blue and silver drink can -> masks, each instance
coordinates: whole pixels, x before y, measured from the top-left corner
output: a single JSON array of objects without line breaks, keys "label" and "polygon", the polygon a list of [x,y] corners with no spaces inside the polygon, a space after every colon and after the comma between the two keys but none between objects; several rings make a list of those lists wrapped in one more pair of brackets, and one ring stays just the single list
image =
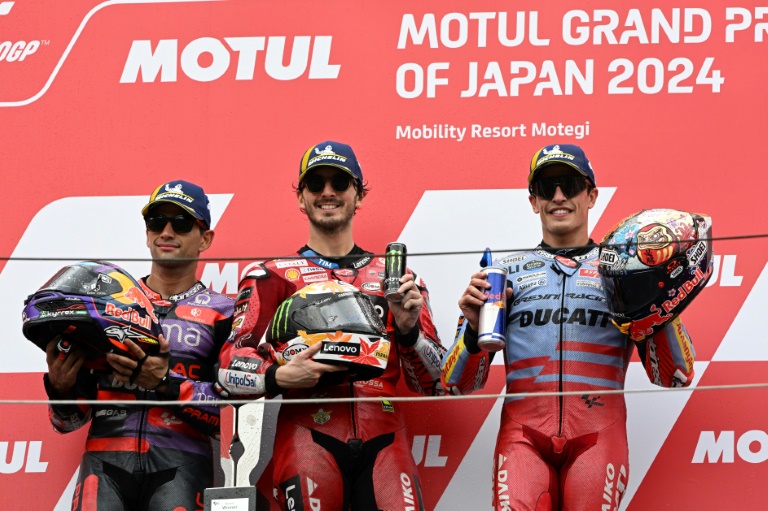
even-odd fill
[{"label": "blue and silver drink can", "polygon": [[488,296],[485,304],[481,306],[479,315],[478,338],[478,346],[487,352],[495,352],[501,350],[505,347],[506,329],[506,296],[507,272],[506,268],[497,266],[489,266],[482,270],[487,276],[487,281],[491,284],[491,288],[487,290]]}]

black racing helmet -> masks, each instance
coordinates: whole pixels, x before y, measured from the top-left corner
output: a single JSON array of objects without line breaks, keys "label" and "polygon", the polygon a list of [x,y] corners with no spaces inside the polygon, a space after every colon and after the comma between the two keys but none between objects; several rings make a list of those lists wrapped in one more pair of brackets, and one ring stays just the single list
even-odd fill
[{"label": "black racing helmet", "polygon": [[639,341],[657,332],[681,313],[707,284],[712,272],[713,260],[711,220],[709,216],[670,209],[650,209],[641,211],[623,220],[601,241],[599,271],[616,325],[634,340]]},{"label": "black racing helmet", "polygon": [[61,335],[59,349],[66,351],[73,344],[81,348],[85,356],[85,366],[97,372],[109,372],[105,357],[107,353],[113,352],[130,357],[134,357],[124,344],[124,339],[130,339],[142,348],[145,353],[153,355],[159,352],[158,335],[162,332],[152,304],[135,279],[115,264],[102,261],[83,261],[63,267],[37,291],[25,300],[22,316],[23,322],[22,330],[25,337],[44,350],[50,341]]},{"label": "black racing helmet", "polygon": [[390,343],[386,328],[367,295],[352,285],[341,281],[326,281],[311,284],[301,289],[281,304],[265,332],[265,340],[273,347],[279,364],[285,364],[302,351],[318,342],[322,342],[322,348],[314,357],[315,361],[349,367],[349,371],[325,374],[321,380],[321,384],[333,384],[341,381],[364,380],[380,376],[386,368],[390,347]]}]

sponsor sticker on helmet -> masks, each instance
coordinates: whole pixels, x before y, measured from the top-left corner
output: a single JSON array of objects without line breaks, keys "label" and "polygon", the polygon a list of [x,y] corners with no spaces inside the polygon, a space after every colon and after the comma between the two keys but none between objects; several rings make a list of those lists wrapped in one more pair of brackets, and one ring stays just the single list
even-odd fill
[{"label": "sponsor sticker on helmet", "polygon": [[688,260],[691,266],[697,266],[706,252],[707,250],[707,241],[699,241],[687,254]]},{"label": "sponsor sticker on helmet", "polygon": [[603,250],[600,255],[600,265],[605,266],[612,267],[618,264],[619,260],[618,254],[613,250]]},{"label": "sponsor sticker on helmet", "polygon": [[297,355],[303,351],[309,348],[309,345],[301,341],[288,345],[284,348],[282,352],[282,356],[283,360],[287,363]]}]

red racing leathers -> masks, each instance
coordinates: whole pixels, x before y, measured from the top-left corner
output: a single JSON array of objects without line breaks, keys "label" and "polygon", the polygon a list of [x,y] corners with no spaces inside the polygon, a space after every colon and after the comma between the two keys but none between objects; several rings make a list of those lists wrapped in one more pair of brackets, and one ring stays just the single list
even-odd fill
[{"label": "red racing leathers", "polygon": [[[443,350],[433,324],[427,291],[421,279],[415,279],[424,299],[419,321],[412,331],[405,334],[398,333],[387,303],[380,289],[379,280],[384,271],[383,258],[373,256],[356,247],[342,259],[326,259],[305,246],[299,252],[301,259],[274,260],[261,264],[241,281],[232,334],[228,345],[222,350],[219,380],[223,394],[233,398],[283,395],[284,400],[279,413],[274,449],[274,486],[283,509],[290,509],[290,499],[303,501],[303,509],[388,510],[423,509],[415,466],[399,406],[385,399],[394,395],[402,366],[408,388],[427,396],[442,393],[439,378]],[[375,379],[302,389],[283,390],[276,385],[274,373],[279,367],[271,345],[259,341],[280,304],[307,283],[341,279],[369,295],[386,325],[392,344],[386,370],[383,375]],[[378,397],[382,402],[337,403],[326,401],[309,404],[285,404],[286,399],[305,398],[327,399],[344,397]]]},{"label": "red racing leathers", "polygon": [[[210,437],[217,437],[219,432],[219,408],[215,406],[179,406],[175,407],[104,405],[54,405],[49,406],[49,416],[55,430],[61,433],[71,432],[91,421],[72,506],[72,510],[153,509],[194,510],[203,508],[203,490],[212,485],[213,470]],[[199,282],[184,292],[164,300],[141,280],[142,289],[152,303],[170,347],[168,390],[161,393],[117,381],[112,374],[94,376],[84,370],[80,371],[71,398],[129,401],[154,400],[208,401],[221,399],[213,389],[214,369],[219,352],[230,331],[234,304],[231,298],[209,290]],[[56,399],[46,374],[44,380],[49,397]]]},{"label": "red racing leathers", "polygon": [[[505,398],[493,464],[494,484],[493,504],[496,510],[536,511],[563,510],[617,510],[628,479],[628,448],[626,434],[626,406],[623,394],[603,394],[607,390],[623,390],[628,363],[635,345],[652,383],[666,387],[690,385],[693,377],[693,346],[679,318],[650,338],[636,344],[613,325],[598,272],[598,246],[589,245],[581,249],[557,252],[544,246],[533,251],[513,253],[494,263],[508,269],[507,285],[515,292],[508,301],[506,346],[504,352],[506,371],[506,393],[518,395]],[[477,346],[477,334],[461,319],[456,341],[444,359],[443,384],[453,393],[465,394],[484,387],[492,357]],[[579,392],[574,395],[530,396],[537,392]]]}]

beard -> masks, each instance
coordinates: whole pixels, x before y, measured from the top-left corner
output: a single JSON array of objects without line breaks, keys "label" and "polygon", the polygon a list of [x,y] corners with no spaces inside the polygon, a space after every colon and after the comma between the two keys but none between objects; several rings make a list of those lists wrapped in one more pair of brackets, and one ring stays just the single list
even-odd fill
[{"label": "beard", "polygon": [[323,216],[323,210],[318,206],[313,206],[307,209],[307,216],[310,223],[316,230],[325,234],[335,234],[346,229],[350,226],[353,217],[355,213],[354,208],[345,203],[341,203],[339,210],[340,214],[334,215],[333,217]]},{"label": "beard", "polygon": [[191,264],[195,264],[198,262],[192,259],[193,255],[180,253],[172,254],[164,253],[154,247],[149,250],[152,258],[152,263],[161,267],[168,269],[182,268]]}]

